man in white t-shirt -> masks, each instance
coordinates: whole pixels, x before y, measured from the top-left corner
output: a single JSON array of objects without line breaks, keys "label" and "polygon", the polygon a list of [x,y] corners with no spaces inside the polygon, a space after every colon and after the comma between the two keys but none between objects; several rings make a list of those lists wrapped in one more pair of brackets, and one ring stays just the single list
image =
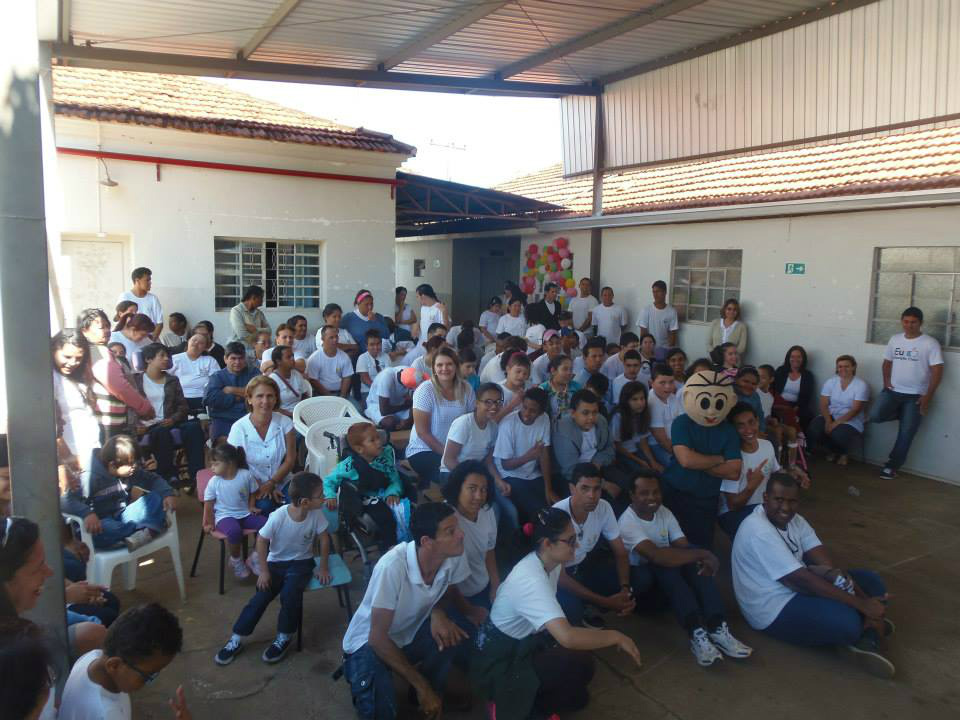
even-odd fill
[{"label": "man in white t-shirt", "polygon": [[548,413],[549,397],[542,388],[531,388],[526,390],[519,409],[503,418],[499,424],[494,451],[494,461],[502,478],[511,488],[509,498],[520,512],[531,518],[546,505],[559,499],[551,483],[551,434],[550,419]]},{"label": "man in white t-shirt", "polygon": [[628,319],[626,311],[623,307],[614,303],[614,293],[612,287],[604,287],[601,292],[601,303],[592,309],[592,319],[597,335],[603,337],[608,344],[618,342],[621,334],[628,323]]},{"label": "man in white t-shirt", "polygon": [[[570,515],[578,539],[573,558],[560,576],[557,597],[570,623],[575,626],[604,627],[600,618],[585,616],[585,603],[622,615],[630,614],[636,605],[631,591],[628,555],[620,536],[620,531],[612,506],[602,498],[602,476],[597,467],[589,462],[575,464],[569,483],[570,496],[552,505]],[[592,552],[596,547],[602,535],[613,554],[613,562]]]},{"label": "man in white t-shirt", "polygon": [[152,271],[145,267],[137,267],[131,273],[132,289],[124,292],[119,295],[117,302],[130,301],[137,304],[137,312],[148,316],[155,323],[155,330],[152,336],[155,341],[159,338],[163,330],[164,318],[161,305],[158,297],[150,292],[152,285]]},{"label": "man in white t-shirt", "polygon": [[726,622],[724,604],[714,579],[720,563],[712,552],[692,546],[686,538],[672,512],[663,506],[659,480],[652,472],[642,470],[634,480],[630,493],[631,503],[619,519],[622,541],[630,553],[632,589],[638,595],[665,595],[680,624],[688,632],[692,651],[699,665],[706,667],[721,659],[723,654],[738,659],[748,657],[753,651],[732,635]]},{"label": "man in white t-shirt", "polygon": [[769,479],[763,501],[741,524],[734,541],[731,560],[734,591],[744,617],[752,627],[788,643],[810,646],[832,645],[844,648],[871,672],[882,677],[893,677],[894,665],[880,653],[880,642],[893,631],[893,624],[886,620],[887,589],[879,576],[867,570],[845,570],[838,568],[809,523],[798,512],[800,485],[790,476],[778,472]]},{"label": "man in white t-shirt", "polygon": [[457,653],[466,649],[468,634],[451,620],[443,609],[449,602],[474,625],[480,625],[487,617],[487,610],[468,603],[456,586],[468,577],[469,566],[464,557],[464,536],[452,507],[443,503],[426,503],[416,507],[409,526],[415,541],[397,544],[377,562],[363,599],[350,623],[342,643],[344,655],[343,672],[350,686],[354,706],[361,720],[391,720],[398,714],[392,672],[398,673],[415,690],[421,712],[428,718],[439,716],[446,677]]},{"label": "man in white t-shirt", "polygon": [[667,286],[664,280],[658,280],[652,284],[653,303],[642,309],[636,323],[641,335],[649,333],[655,338],[658,353],[664,353],[669,349],[677,346],[678,316],[676,309],[666,301],[667,291]]},{"label": "man in white t-shirt", "polygon": [[882,478],[893,479],[906,460],[910,447],[943,376],[944,361],[940,344],[932,337],[922,332],[923,314],[919,308],[911,307],[902,312],[901,321],[904,332],[891,337],[885,349],[882,370],[884,388],[871,410],[870,421],[876,423],[898,420],[899,425],[897,437],[887,462],[880,473]]},{"label": "man in white t-shirt", "polygon": [[332,395],[347,398],[352,384],[353,367],[348,355],[337,348],[337,344],[339,329],[328,324],[321,329],[321,347],[308,358],[306,365],[306,375],[313,388],[315,396]]},{"label": "man in white t-shirt", "polygon": [[366,414],[377,426],[390,431],[399,430],[406,430],[412,427],[413,421],[411,414],[412,404],[412,393],[426,377],[413,368],[397,367],[380,373],[373,380],[367,399]]},{"label": "man in white t-shirt", "polygon": [[590,278],[582,278],[579,283],[579,295],[568,302],[568,310],[572,313],[573,319],[573,328],[582,332],[589,333],[594,323],[592,319],[592,311],[599,303],[596,297],[592,296],[592,284]]}]

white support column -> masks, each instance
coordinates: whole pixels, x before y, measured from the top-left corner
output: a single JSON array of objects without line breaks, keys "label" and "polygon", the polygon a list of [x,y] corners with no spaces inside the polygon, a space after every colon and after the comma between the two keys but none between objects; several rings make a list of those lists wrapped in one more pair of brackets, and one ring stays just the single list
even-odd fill
[{"label": "white support column", "polygon": [[54,570],[31,616],[59,638],[61,647],[66,649],[66,626],[60,532],[59,498],[52,371],[48,337],[50,315],[48,265],[43,186],[41,114],[45,112],[39,84],[40,67],[36,0],[21,0],[5,7],[0,28],[0,311],[8,419],[8,439],[15,514],[27,517],[39,524],[49,566]]}]

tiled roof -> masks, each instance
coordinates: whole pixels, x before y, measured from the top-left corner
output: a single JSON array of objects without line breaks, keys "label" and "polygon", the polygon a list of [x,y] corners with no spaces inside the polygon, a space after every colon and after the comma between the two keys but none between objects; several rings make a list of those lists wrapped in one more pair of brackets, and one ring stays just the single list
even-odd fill
[{"label": "tiled roof", "polygon": [[[603,182],[603,214],[612,214],[818,198],[846,195],[904,191],[960,186],[960,126],[922,130],[833,144],[627,170],[605,175]],[[542,171],[503,183],[498,189],[565,206],[571,213],[582,214],[591,212],[592,176],[563,179],[560,164]]]},{"label": "tiled roof", "polygon": [[360,128],[351,128],[233,90],[227,86],[188,76],[87,69],[56,66],[54,70],[54,99],[56,114],[112,122],[172,128],[187,131],[286,142],[338,147],[358,150],[415,155],[415,148],[394,140],[392,136]]}]

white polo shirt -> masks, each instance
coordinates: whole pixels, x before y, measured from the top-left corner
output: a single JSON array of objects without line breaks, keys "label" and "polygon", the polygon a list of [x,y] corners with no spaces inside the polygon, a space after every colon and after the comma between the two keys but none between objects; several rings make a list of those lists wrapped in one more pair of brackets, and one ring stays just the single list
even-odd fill
[{"label": "white polo shirt", "polygon": [[578,543],[572,560],[566,564],[566,568],[577,565],[583,561],[588,553],[596,546],[601,534],[610,542],[620,536],[620,529],[615,515],[611,506],[608,501],[601,499],[596,509],[588,514],[585,522],[581,525],[574,519],[570,505],[572,500],[568,497],[555,503],[552,507],[565,511],[570,517],[577,535]]},{"label": "white polo shirt", "polygon": [[804,566],[803,554],[822,544],[813,529],[801,515],[795,515],[783,532],[768,520],[763,505],[759,505],[741,524],[734,540],[731,560],[733,584],[738,603],[745,618],[754,629],[761,630],[770,626],[796,593],[779,580]]},{"label": "white polo shirt", "polygon": [[548,574],[536,552],[531,552],[518,563],[499,587],[489,617],[491,621],[501,632],[515,639],[522,639],[539,631],[549,622],[565,616],[556,596],[559,577],[562,568],[558,565]]},{"label": "white polo shirt", "polygon": [[[286,435],[293,430],[293,422],[288,416],[273,412],[270,425],[264,438],[260,437],[248,414],[233,424],[228,435],[228,443],[236,447],[244,447],[247,465],[260,485],[269,481],[286,459]],[[285,484],[291,475],[288,475],[280,484]]]},{"label": "white polo shirt", "polygon": [[490,505],[481,508],[475,522],[456,512],[459,527],[464,533],[464,557],[468,566],[469,575],[459,583],[458,588],[465,597],[473,596],[483,590],[489,582],[489,576],[485,561],[486,556],[489,551],[495,548],[497,537],[497,525],[496,516]]},{"label": "white polo shirt", "polygon": [[429,617],[432,610],[451,584],[459,584],[469,576],[469,566],[462,555],[444,560],[431,585],[427,585],[423,580],[418,561],[415,543],[411,541],[396,545],[380,558],[375,567],[362,602],[350,622],[342,644],[343,651],[348,654],[356,652],[369,641],[372,609],[379,608],[395,611],[388,635],[400,649],[410,644],[420,627]]},{"label": "white polo shirt", "polygon": [[339,393],[342,380],[353,376],[353,368],[350,358],[343,351],[337,350],[334,356],[328,356],[321,348],[312,354],[306,362],[306,373],[309,378],[319,381],[322,386],[330,392]]}]

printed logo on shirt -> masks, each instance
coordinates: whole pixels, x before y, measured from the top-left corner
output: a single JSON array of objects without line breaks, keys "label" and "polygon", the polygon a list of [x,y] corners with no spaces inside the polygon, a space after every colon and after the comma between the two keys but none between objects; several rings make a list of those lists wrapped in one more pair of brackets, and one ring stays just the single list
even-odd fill
[{"label": "printed logo on shirt", "polygon": [[303,541],[307,543],[309,543],[313,538],[313,533],[309,531],[308,531],[304,533],[303,537]]},{"label": "printed logo on shirt", "polygon": [[906,349],[898,347],[893,350],[894,359],[912,361],[916,362],[920,360],[920,352],[917,348]]}]

